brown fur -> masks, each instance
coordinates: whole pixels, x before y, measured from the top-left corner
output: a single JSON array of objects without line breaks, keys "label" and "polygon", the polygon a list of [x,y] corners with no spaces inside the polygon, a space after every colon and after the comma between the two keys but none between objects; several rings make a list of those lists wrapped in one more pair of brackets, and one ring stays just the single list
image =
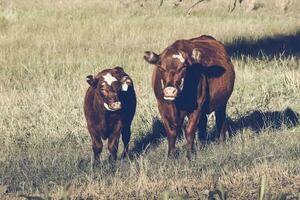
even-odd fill
[{"label": "brown fur", "polygon": [[[194,139],[196,130],[199,129],[199,139],[203,141],[206,139],[207,114],[215,111],[217,128],[220,140],[224,140],[227,128],[226,123],[226,106],[229,98],[233,90],[235,77],[234,68],[226,51],[223,44],[213,38],[213,37],[204,35],[197,38],[193,38],[189,40],[178,40],[168,47],[159,55],[152,52],[145,52],[144,59],[155,66],[152,77],[152,83],[155,95],[157,99],[159,111],[163,121],[167,134],[169,145],[168,155],[174,154],[176,137],[181,129],[184,118],[188,116],[188,122],[185,130],[185,134],[187,142],[187,155],[190,159],[190,154],[193,150]],[[182,77],[185,77],[182,91],[180,91],[174,101],[165,101],[162,88],[161,79],[163,80],[164,86],[168,84],[178,89],[178,85]],[[195,60],[192,55],[195,48],[200,53],[199,60]],[[184,64],[180,60],[172,57],[172,55],[180,53],[184,59]]]},{"label": "brown fur", "polygon": [[[136,97],[132,81],[129,76],[119,67],[115,67],[117,68],[102,70],[94,79],[91,75],[87,77],[87,81],[90,85],[86,93],[84,103],[84,113],[86,118],[88,131],[89,131],[92,141],[92,146],[94,154],[95,160],[99,161],[100,156],[103,146],[102,140],[109,138],[108,139],[108,148],[111,154],[110,158],[114,160],[117,158],[118,143],[121,133],[124,146],[124,150],[122,156],[122,158],[126,157],[131,133],[130,127],[136,108]],[[104,89],[106,94],[114,100],[117,100],[121,102],[122,108],[116,111],[109,111],[105,109],[104,104],[105,98],[101,95],[100,88]],[[107,85],[100,85],[104,82],[102,76],[109,72],[119,81],[115,81],[110,87]],[[127,91],[121,91],[121,79],[126,76],[131,80],[131,83]]]}]

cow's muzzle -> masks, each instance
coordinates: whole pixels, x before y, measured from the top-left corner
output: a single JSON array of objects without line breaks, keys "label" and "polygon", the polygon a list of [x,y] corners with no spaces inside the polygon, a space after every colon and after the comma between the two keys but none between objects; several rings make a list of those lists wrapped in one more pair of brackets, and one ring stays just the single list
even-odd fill
[{"label": "cow's muzzle", "polygon": [[162,97],[166,100],[172,101],[177,97],[178,91],[175,87],[169,86],[163,89],[163,93],[164,97]]},{"label": "cow's muzzle", "polygon": [[122,108],[122,105],[120,101],[115,101],[117,102],[109,103],[111,104],[104,103],[104,106],[107,110],[112,111],[116,111]]}]

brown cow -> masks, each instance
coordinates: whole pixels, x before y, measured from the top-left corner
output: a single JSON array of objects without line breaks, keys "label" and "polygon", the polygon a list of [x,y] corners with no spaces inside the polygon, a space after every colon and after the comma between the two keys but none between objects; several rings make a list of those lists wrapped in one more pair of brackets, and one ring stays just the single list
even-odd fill
[{"label": "brown cow", "polygon": [[87,123],[88,130],[92,139],[92,145],[95,161],[99,162],[101,153],[103,146],[102,139],[108,139],[108,148],[110,152],[110,160],[116,160],[120,135],[122,134],[122,138],[124,145],[124,150],[122,154],[122,159],[127,156],[129,142],[131,134],[131,124],[136,108],[136,97],[132,80],[124,71],[121,67],[116,67],[112,69],[106,69],[100,72],[94,77],[91,75],[87,76],[87,81],[90,86],[86,93],[84,103],[84,111]]},{"label": "brown cow", "polygon": [[207,115],[215,110],[217,130],[220,140],[224,140],[227,129],[226,122],[226,106],[229,98],[233,90],[235,77],[234,68],[226,51],[223,44],[213,38],[213,37],[204,35],[197,38],[186,40],[178,40],[168,47],[159,55],[149,51],[145,51],[144,59],[155,66],[152,77],[152,84],[158,104],[158,108],[164,124],[167,134],[169,148],[168,155],[175,155],[175,147],[176,137],[181,129],[185,117],[188,116],[188,122],[185,129],[185,135],[187,142],[187,157],[190,159],[191,154],[194,150],[194,143],[195,133],[198,127],[198,134],[200,141],[205,142],[207,135],[206,131],[207,121]]}]

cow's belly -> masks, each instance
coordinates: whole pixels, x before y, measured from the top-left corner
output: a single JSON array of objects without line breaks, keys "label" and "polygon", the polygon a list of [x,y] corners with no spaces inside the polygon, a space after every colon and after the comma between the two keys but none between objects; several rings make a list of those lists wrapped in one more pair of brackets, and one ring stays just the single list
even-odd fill
[{"label": "cow's belly", "polygon": [[218,78],[213,78],[209,79],[209,113],[210,113],[216,110],[221,107],[224,107],[227,103],[232,93],[234,85],[234,73],[235,72],[231,71]]}]

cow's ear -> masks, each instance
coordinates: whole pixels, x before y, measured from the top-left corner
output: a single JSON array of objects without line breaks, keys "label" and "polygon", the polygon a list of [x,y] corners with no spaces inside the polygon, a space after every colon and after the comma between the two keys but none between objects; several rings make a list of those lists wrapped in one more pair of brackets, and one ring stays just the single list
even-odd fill
[{"label": "cow's ear", "polygon": [[97,84],[99,80],[92,75],[88,75],[87,77],[86,75],[86,80],[88,84],[94,88],[98,87],[97,86]]},{"label": "cow's ear", "polygon": [[158,55],[155,53],[150,51],[146,51],[145,53],[144,51],[144,59],[151,64],[157,64],[159,61],[159,55]]}]

